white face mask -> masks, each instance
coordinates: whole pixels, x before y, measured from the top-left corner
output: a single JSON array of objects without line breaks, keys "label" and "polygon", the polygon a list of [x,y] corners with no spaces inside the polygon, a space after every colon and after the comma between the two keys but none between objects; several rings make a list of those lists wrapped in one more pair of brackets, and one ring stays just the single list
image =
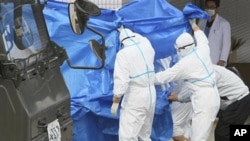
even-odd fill
[{"label": "white face mask", "polygon": [[210,15],[208,16],[213,16],[215,14],[215,10],[213,9],[206,9],[206,12]]}]

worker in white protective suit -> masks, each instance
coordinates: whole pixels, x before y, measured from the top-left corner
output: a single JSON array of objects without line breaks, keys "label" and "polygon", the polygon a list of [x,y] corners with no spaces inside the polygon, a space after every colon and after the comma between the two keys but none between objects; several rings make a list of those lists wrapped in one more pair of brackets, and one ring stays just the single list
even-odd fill
[{"label": "worker in white protective suit", "polygon": [[[250,100],[249,89],[244,83],[240,77],[235,74],[235,73],[224,67],[216,65],[214,65],[214,70],[215,68],[217,86],[221,100],[220,105],[220,109],[219,118],[216,126],[214,136],[215,134],[215,141],[230,141],[230,125],[243,125],[246,120],[250,114]],[[176,93],[172,93],[169,97],[170,100],[174,101],[180,105],[174,110],[178,111],[182,111],[182,113],[178,112],[172,116],[176,117],[176,118],[173,118],[174,128],[174,133],[180,133],[178,138],[183,138],[189,136],[183,133],[188,133],[190,129],[186,128],[181,128],[185,126],[189,127],[191,122],[188,123],[183,120],[181,122],[177,117],[182,117],[182,118],[187,120],[191,120],[190,116],[188,116],[192,111],[192,109],[187,110],[187,106],[191,105],[190,98],[191,93],[185,87],[185,83],[179,85],[179,88],[184,89],[180,91],[183,94]],[[184,141],[183,139],[178,141]]]},{"label": "worker in white protective suit", "polygon": [[182,57],[175,65],[170,68],[156,74],[155,84],[158,85],[178,80],[184,80],[187,86],[192,92],[191,99],[193,111],[192,117],[191,134],[191,141],[206,141],[211,131],[213,123],[216,117],[217,113],[219,109],[220,100],[215,80],[215,75],[214,71],[210,57],[209,51],[208,41],[203,31],[201,31],[195,22],[195,20],[190,20],[196,41],[196,47],[193,37],[188,33],[184,33],[179,36],[176,40],[176,44],[175,46],[178,52]]},{"label": "worker in white protective suit", "polygon": [[120,41],[123,48],[117,53],[115,62],[113,78],[114,77],[113,99],[113,103],[111,107],[111,113],[115,116],[117,113],[118,106],[122,96],[123,96],[121,106],[119,126],[119,141],[138,141],[139,138],[142,141],[151,141],[150,137],[151,133],[152,126],[155,108],[156,98],[156,92],[154,82],[155,75],[154,68],[154,60],[155,52],[149,40],[141,35],[133,32],[129,29],[125,28],[120,29]]},{"label": "worker in white protective suit", "polygon": [[[189,90],[184,83],[186,83],[182,80],[178,80],[180,81],[175,82],[174,88],[170,95],[169,95],[168,99],[172,101],[170,105],[173,123],[173,138],[172,136],[173,141],[189,141],[191,124],[192,110],[192,106],[190,103],[190,96],[191,94]],[[178,97],[180,101],[177,100],[177,96]],[[187,96],[188,98],[185,97]]]},{"label": "worker in white protective suit", "polygon": [[[161,86],[163,90],[167,90],[166,86],[167,87],[170,86],[171,93],[168,99],[172,101],[170,103],[170,107],[173,123],[173,133],[172,137],[173,141],[188,141],[188,139],[190,135],[190,124],[191,120],[192,106],[190,103],[190,96],[191,94],[189,90],[185,85],[183,80],[178,80],[168,85],[163,85]],[[163,69],[167,69],[172,66],[171,65],[171,61],[176,62],[180,59],[180,56],[176,55],[174,56],[173,56],[162,59],[157,60],[161,65]],[[181,99],[181,102],[174,99],[177,98],[177,94],[180,101]],[[174,96],[173,98],[170,96]]]}]

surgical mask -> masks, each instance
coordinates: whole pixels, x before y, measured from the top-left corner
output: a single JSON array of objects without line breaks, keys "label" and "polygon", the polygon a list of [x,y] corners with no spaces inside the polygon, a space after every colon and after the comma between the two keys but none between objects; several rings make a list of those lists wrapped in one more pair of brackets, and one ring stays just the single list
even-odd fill
[{"label": "surgical mask", "polygon": [[206,12],[210,15],[208,16],[213,16],[215,14],[215,10],[213,9],[206,9]]}]

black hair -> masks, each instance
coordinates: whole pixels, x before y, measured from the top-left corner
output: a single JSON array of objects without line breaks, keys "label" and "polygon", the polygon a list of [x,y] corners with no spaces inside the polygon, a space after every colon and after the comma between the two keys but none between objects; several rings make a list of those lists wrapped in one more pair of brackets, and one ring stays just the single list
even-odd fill
[{"label": "black hair", "polygon": [[220,5],[220,0],[206,0],[205,2],[207,3],[209,1],[215,2],[216,6],[219,7]]}]

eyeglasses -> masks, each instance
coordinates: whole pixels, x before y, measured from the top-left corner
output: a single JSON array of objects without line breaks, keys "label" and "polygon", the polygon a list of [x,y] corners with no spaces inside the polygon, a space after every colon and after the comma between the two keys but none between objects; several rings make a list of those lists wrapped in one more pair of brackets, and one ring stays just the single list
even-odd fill
[{"label": "eyeglasses", "polygon": [[195,43],[192,43],[181,47],[177,47],[176,43],[175,46],[175,47],[178,51],[179,53],[181,49],[185,49],[185,48],[194,44]]},{"label": "eyeglasses", "polygon": [[122,42],[127,39],[135,37],[136,36],[128,36],[123,39],[120,41]]}]

